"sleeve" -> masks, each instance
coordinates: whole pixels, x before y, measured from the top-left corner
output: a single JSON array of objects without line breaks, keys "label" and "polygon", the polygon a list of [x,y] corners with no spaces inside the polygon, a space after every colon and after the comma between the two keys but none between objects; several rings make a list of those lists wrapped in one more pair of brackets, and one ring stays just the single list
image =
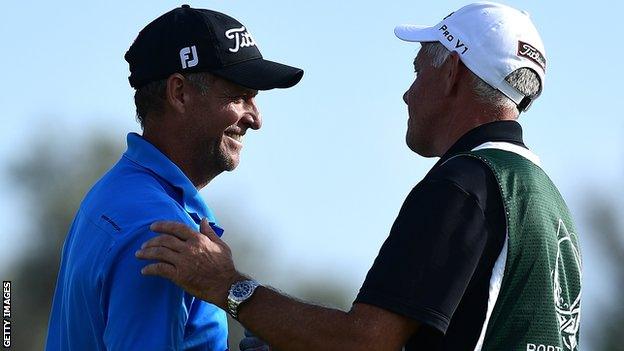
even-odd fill
[{"label": "sleeve", "polygon": [[110,259],[110,267],[104,280],[103,294],[107,294],[102,299],[106,315],[104,319],[106,324],[103,337],[107,350],[155,350],[179,350],[183,342],[186,322],[187,322],[192,301],[186,295],[183,290],[168,280],[160,277],[146,276],[141,275],[140,270],[149,263],[136,259],[134,254],[144,242],[156,235],[145,226],[128,235],[115,244]]},{"label": "sleeve", "polygon": [[374,305],[418,321],[445,333],[451,318],[461,299],[468,285],[486,245],[487,238],[485,216],[476,198],[464,191],[453,182],[440,180],[422,182],[414,188],[405,201],[387,239],[383,245],[373,265],[369,271],[355,302]]}]

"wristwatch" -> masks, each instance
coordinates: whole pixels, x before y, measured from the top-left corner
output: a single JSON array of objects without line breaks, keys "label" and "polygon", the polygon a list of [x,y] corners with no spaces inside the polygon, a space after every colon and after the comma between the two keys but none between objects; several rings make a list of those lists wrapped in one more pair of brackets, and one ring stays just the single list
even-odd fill
[{"label": "wristwatch", "polygon": [[244,280],[236,282],[230,287],[229,294],[227,299],[227,303],[228,313],[235,319],[237,319],[239,306],[250,298],[256,289],[260,284],[253,280]]}]

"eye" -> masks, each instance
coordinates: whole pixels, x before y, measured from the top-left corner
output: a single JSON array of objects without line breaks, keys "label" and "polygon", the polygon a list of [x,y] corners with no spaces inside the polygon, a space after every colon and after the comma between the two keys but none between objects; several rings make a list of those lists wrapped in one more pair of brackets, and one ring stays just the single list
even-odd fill
[{"label": "eye", "polygon": [[256,95],[255,93],[243,93],[245,94],[238,95],[236,98],[238,102],[248,102],[252,100]]},{"label": "eye", "polygon": [[246,99],[245,95],[231,95],[227,96],[227,98],[230,102],[237,103],[242,103]]},{"label": "eye", "polygon": [[239,104],[244,103],[250,101],[257,95],[257,91],[243,91],[235,92],[233,91],[228,94],[225,94],[225,97],[230,101],[228,102]]}]

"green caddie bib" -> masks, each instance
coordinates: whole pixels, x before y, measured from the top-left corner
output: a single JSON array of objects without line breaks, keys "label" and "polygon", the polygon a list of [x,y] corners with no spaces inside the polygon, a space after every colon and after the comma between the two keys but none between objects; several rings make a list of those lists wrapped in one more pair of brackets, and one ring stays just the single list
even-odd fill
[{"label": "green caddie bib", "polygon": [[582,268],[578,237],[568,208],[556,187],[539,165],[539,159],[528,150],[509,143],[487,143],[470,152],[456,157],[473,157],[485,163],[493,172],[498,183],[506,214],[507,236],[503,249],[495,265],[490,283],[490,292],[486,319],[476,350],[555,351],[578,350],[580,318],[580,305]]}]

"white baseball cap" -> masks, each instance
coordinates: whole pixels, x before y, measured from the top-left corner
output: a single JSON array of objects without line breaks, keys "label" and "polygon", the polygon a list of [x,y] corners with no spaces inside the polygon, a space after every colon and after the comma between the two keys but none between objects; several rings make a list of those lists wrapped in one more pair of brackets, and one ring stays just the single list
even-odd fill
[{"label": "white baseball cap", "polygon": [[413,42],[441,42],[448,50],[457,52],[462,62],[476,75],[508,97],[517,104],[520,111],[526,110],[531,105],[531,98],[526,96],[507,83],[505,79],[512,72],[520,68],[529,68],[536,72],[540,80],[540,90],[538,94],[543,90],[546,65],[545,49],[539,34],[527,12],[518,10],[508,6],[491,2],[480,2],[467,5],[447,16],[435,26],[407,25],[397,26],[394,31],[396,36],[403,40]]}]

